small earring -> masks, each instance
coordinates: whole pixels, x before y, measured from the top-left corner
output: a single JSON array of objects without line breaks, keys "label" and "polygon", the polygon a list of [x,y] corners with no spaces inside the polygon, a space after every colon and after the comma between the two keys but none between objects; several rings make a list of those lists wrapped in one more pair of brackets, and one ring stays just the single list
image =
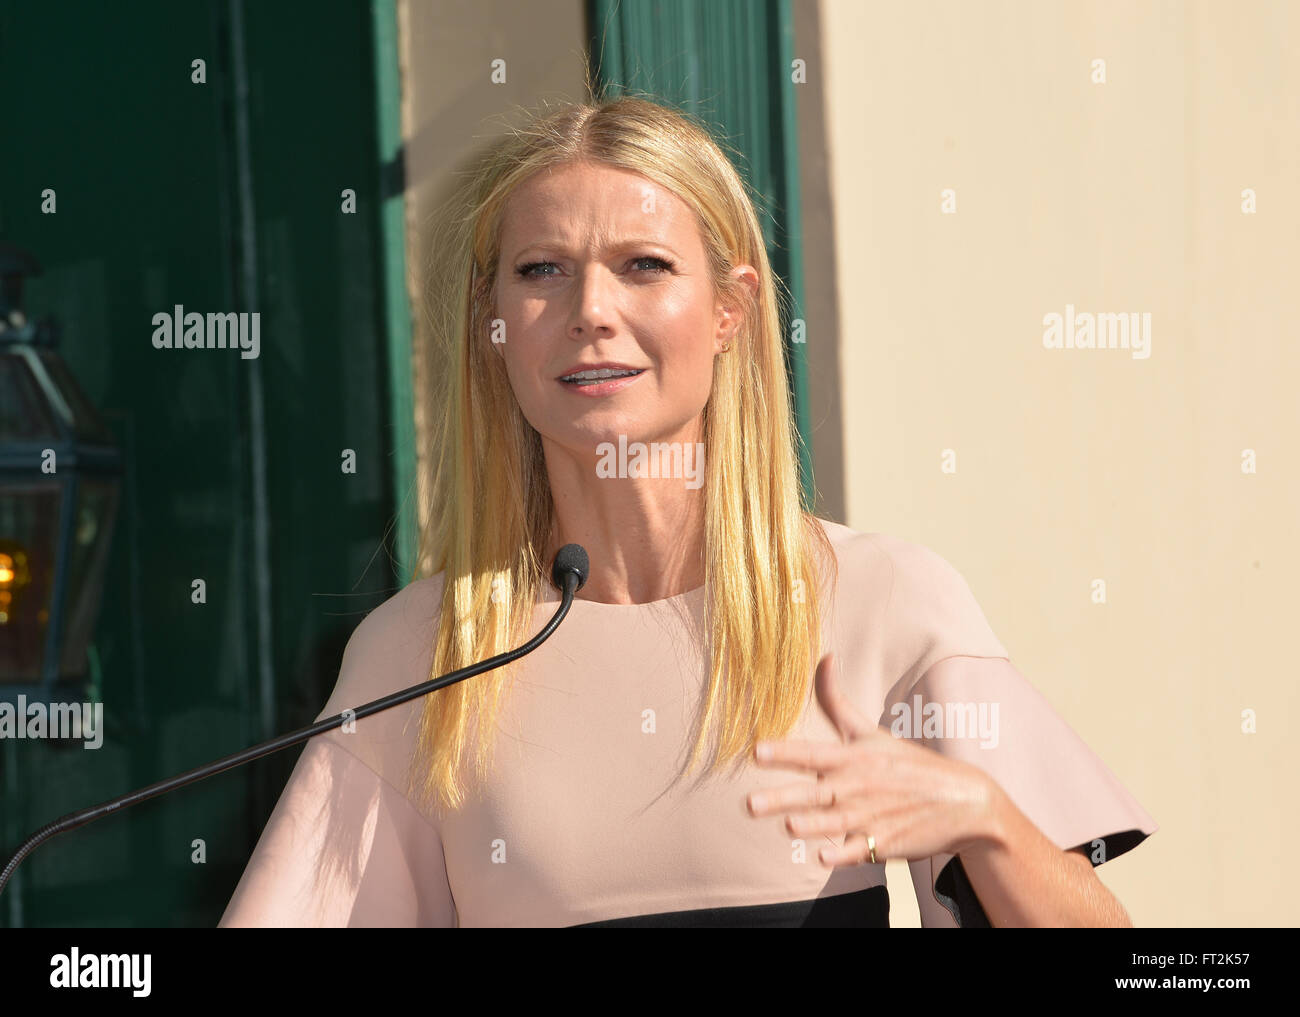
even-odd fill
[{"label": "small earring", "polygon": [[729,352],[731,345],[730,341],[728,341],[723,344],[722,348],[722,352]]}]

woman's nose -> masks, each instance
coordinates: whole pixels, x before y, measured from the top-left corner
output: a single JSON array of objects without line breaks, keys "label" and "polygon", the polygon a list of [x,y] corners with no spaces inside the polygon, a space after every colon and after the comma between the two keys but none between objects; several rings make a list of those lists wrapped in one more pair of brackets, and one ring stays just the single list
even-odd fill
[{"label": "woman's nose", "polygon": [[604,266],[596,264],[579,270],[573,290],[569,329],[569,334],[574,337],[587,337],[612,331],[613,293],[610,274]]}]

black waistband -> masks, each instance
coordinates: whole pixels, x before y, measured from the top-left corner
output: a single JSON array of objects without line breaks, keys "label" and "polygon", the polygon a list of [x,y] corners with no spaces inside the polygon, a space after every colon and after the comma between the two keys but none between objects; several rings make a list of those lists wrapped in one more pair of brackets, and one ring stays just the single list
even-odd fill
[{"label": "black waistband", "polygon": [[576,925],[570,928],[603,928],[626,927],[655,928],[849,928],[853,927],[888,928],[889,901],[887,887],[880,885],[855,892],[800,901],[745,906],[696,909],[625,917]]}]

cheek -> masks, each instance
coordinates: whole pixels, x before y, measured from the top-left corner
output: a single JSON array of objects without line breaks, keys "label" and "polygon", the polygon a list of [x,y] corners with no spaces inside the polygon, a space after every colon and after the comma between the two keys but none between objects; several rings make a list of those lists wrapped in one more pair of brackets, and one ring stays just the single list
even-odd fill
[{"label": "cheek", "polygon": [[545,402],[542,387],[544,383],[540,376],[541,367],[530,350],[530,345],[517,337],[513,343],[507,342],[501,349],[505,359],[506,372],[510,385],[521,408],[526,411],[526,416],[531,417],[536,407]]},{"label": "cheek", "polygon": [[556,301],[517,292],[510,300],[508,304],[510,313],[513,319],[526,326],[530,325],[554,316],[559,311],[559,305]]},{"label": "cheek", "polygon": [[711,305],[700,295],[695,295],[690,298],[674,302],[671,306],[664,308],[659,317],[661,327],[657,330],[663,339],[663,348],[682,369],[696,375],[703,369],[711,371],[713,356],[712,332],[714,324]]},{"label": "cheek", "polygon": [[497,324],[490,327],[490,335],[495,335],[504,340],[497,345],[498,352],[503,355],[513,382],[517,382],[527,377],[530,368],[537,366],[546,351],[540,339],[547,331],[544,302],[532,300],[507,300],[497,307],[496,312],[500,320]]}]

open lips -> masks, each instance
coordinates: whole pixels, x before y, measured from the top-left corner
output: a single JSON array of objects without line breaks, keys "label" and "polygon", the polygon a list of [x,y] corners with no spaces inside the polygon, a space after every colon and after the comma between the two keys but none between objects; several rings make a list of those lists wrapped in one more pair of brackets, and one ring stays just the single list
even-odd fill
[{"label": "open lips", "polygon": [[634,377],[644,372],[640,369],[601,368],[584,370],[561,376],[560,381],[582,387],[599,383],[612,378]]}]

